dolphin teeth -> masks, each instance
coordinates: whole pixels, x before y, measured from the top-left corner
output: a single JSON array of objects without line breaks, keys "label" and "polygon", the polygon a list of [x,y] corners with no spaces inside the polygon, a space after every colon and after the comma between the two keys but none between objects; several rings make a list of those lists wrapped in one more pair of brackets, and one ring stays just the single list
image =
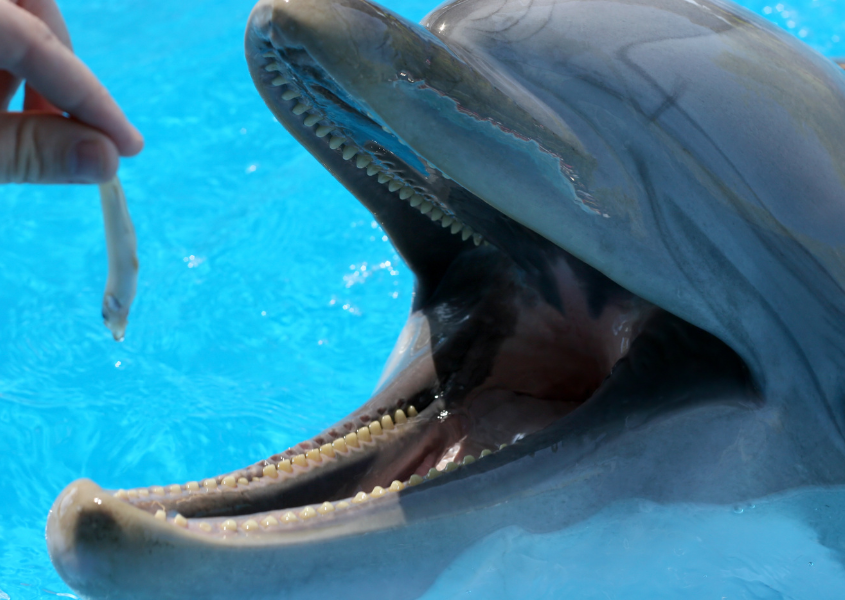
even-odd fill
[{"label": "dolphin teeth", "polygon": [[[426,200],[424,200],[421,204],[419,208],[419,209],[422,214],[426,214],[432,211],[434,207],[432,203]],[[409,414],[410,416],[410,411]]]},{"label": "dolphin teeth", "polygon": [[262,57],[267,58],[275,58],[276,55],[274,51],[269,51],[262,54]]},{"label": "dolphin teeth", "polygon": [[[301,472],[293,467],[298,466],[305,470],[317,468],[323,463],[334,461],[365,444],[377,443],[377,438],[389,436],[419,414],[413,405],[386,414],[372,416],[368,424],[345,436],[336,437],[329,443],[322,443],[318,446],[311,442],[312,447],[302,453],[274,462],[267,461],[247,470],[191,482],[184,485],[174,484],[114,492],[114,497],[132,503],[154,500],[149,513],[156,519],[198,533],[216,534],[224,536],[241,533],[256,534],[284,523],[301,523],[309,519],[349,508],[351,504],[373,501],[436,477],[476,460],[468,454],[461,463],[447,462],[440,470],[432,469],[424,478],[416,474],[404,481],[394,480],[387,486],[375,486],[370,493],[359,493],[353,498],[334,503],[330,501],[280,512],[257,514],[250,517],[203,520],[188,519],[177,512],[173,518],[168,517],[168,508],[155,502],[155,498],[178,497],[190,493],[232,490],[253,485],[274,485],[270,480],[282,481]],[[441,210],[418,194],[412,194],[410,198],[424,202],[430,214]],[[403,183],[402,193],[412,188]],[[443,217],[459,224],[453,217]],[[397,182],[387,174],[390,183]]]},{"label": "dolphin teeth", "polygon": [[457,469],[458,465],[454,462],[450,461],[448,462],[447,462],[444,468],[445,473],[446,472],[451,472]]},{"label": "dolphin teeth", "polygon": [[429,217],[432,221],[438,221],[443,215],[443,214],[442,210],[438,208],[435,208],[430,212]]},{"label": "dolphin teeth", "polygon": [[320,138],[324,137],[330,133],[334,128],[333,126],[329,125],[322,125],[317,128],[315,132],[316,136]]},{"label": "dolphin teeth", "polygon": [[417,207],[424,202],[424,198],[418,194],[414,194],[411,198],[410,201],[410,205],[413,207]]},{"label": "dolphin teeth", "polygon": [[373,160],[371,156],[365,153],[357,155],[356,162],[356,167],[360,169],[368,166]]},{"label": "dolphin teeth", "polygon": [[276,62],[271,62],[271,63],[267,65],[264,67],[265,71],[270,72],[276,72],[281,71],[282,65]]},{"label": "dolphin teeth", "polygon": [[261,521],[261,525],[266,528],[271,528],[269,527],[277,526],[279,523],[277,519],[270,514]]},{"label": "dolphin teeth", "polygon": [[322,119],[322,115],[312,113],[305,118],[303,122],[306,127],[311,127]]},{"label": "dolphin teeth", "polygon": [[452,217],[448,216],[444,216],[441,220],[441,225],[443,228],[450,227],[454,220]]},{"label": "dolphin teeth", "polygon": [[467,465],[472,464],[476,460],[474,456],[470,455],[465,455],[462,461],[462,465]]},{"label": "dolphin teeth", "polygon": [[329,141],[329,147],[333,150],[335,150],[341,146],[346,140],[343,136],[332,136]]},{"label": "dolphin teeth", "polygon": [[327,443],[320,446],[320,453],[325,456],[329,458],[335,458],[335,453],[334,449],[332,445]]},{"label": "dolphin teeth", "polygon": [[492,454],[492,451],[488,449],[484,449],[480,454],[480,457],[483,458]]},{"label": "dolphin teeth", "polygon": [[292,110],[293,114],[298,115],[300,115],[308,110],[310,107],[308,104],[300,102],[300,103],[296,104]]},{"label": "dolphin teeth", "polygon": [[275,87],[278,87],[286,84],[290,82],[282,75],[276,77],[271,81],[271,85]]},{"label": "dolphin teeth", "polygon": [[348,145],[344,147],[342,156],[344,160],[349,160],[357,154],[358,150],[355,146]]},{"label": "dolphin teeth", "polygon": [[405,200],[409,199],[414,193],[414,189],[409,186],[405,186],[399,191],[399,195],[400,199]]},{"label": "dolphin teeth", "polygon": [[401,182],[394,179],[388,183],[388,190],[391,192],[395,192],[400,189],[403,185]]},{"label": "dolphin teeth", "polygon": [[252,531],[258,530],[259,526],[257,522],[253,519],[249,519],[242,524],[242,529],[247,532]]},{"label": "dolphin teeth", "polygon": [[462,232],[461,237],[463,241],[465,241],[470,237],[473,235],[473,230],[469,227],[465,227]]},{"label": "dolphin teeth", "polygon": [[284,92],[281,96],[283,100],[288,101],[300,97],[301,93],[297,90],[291,89]]},{"label": "dolphin teeth", "polygon": [[459,233],[463,228],[463,226],[459,221],[455,220],[452,224],[450,229],[450,233],[455,234]]},{"label": "dolphin teeth", "polygon": [[371,430],[367,427],[363,427],[358,429],[356,433],[357,433],[359,441],[366,442],[364,443],[372,441],[371,434]]},{"label": "dolphin teeth", "polygon": [[367,171],[366,171],[368,176],[372,176],[378,173],[380,170],[379,166],[375,164],[369,164],[371,165],[367,166]]},{"label": "dolphin teeth", "polygon": [[481,244],[483,237],[479,234],[475,233],[472,237],[475,244],[477,246]]},{"label": "dolphin teeth", "polygon": [[380,172],[378,176],[378,183],[382,184],[386,183],[391,180],[391,177],[387,174],[383,172]]}]

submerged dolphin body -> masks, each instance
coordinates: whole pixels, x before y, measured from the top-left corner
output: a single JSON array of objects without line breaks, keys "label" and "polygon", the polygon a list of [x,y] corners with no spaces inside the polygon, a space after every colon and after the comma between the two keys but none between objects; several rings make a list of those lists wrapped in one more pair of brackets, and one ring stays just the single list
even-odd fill
[{"label": "submerged dolphin body", "polygon": [[460,0],[437,9],[419,26],[364,0],[262,0],[253,12],[246,35],[247,60],[259,91],[280,122],[372,211],[418,278],[412,312],[374,396],[360,409],[313,439],[240,471],[186,484],[108,493],[89,481],[74,482],[58,498],[48,519],[48,544],[55,567],[72,588],[89,598],[240,598],[417,597],[466,546],[507,525],[539,532],[566,528],[616,501],[637,497],[659,502],[733,503],[804,486],[845,484],[845,79],[836,66],[789,36],[730,3],[678,0],[572,0],[516,1]]}]

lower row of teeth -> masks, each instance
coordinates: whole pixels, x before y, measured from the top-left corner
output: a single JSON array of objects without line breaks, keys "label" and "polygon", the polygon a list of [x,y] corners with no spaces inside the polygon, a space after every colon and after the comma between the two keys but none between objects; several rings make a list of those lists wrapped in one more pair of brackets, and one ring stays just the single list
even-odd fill
[{"label": "lower row of teeth", "polygon": [[[260,517],[252,517],[240,520],[232,518],[221,520],[190,520],[179,514],[169,519],[165,510],[158,510],[153,516],[160,521],[168,521],[177,527],[209,533],[218,533],[227,534],[269,531],[288,525],[305,523],[316,517],[325,517],[340,513],[399,492],[408,487],[419,485],[456,470],[460,467],[471,464],[477,460],[473,455],[465,455],[461,463],[447,462],[442,470],[431,468],[425,476],[414,474],[405,483],[395,479],[387,488],[376,485],[370,493],[361,491],[351,498],[334,502],[327,501],[317,505],[312,505],[265,514]],[[493,450],[485,449],[480,454],[479,459],[492,455]],[[507,444],[502,444],[498,449],[504,448]]]},{"label": "lower row of teeth", "polygon": [[[476,246],[484,241],[483,237],[461,222],[453,215],[448,214],[432,200],[431,196],[402,179],[399,175],[374,162],[371,155],[337,133],[337,126],[326,122],[326,118],[302,98],[301,92],[281,73],[284,68],[279,62],[271,61],[264,69],[269,72],[280,72],[270,83],[275,87],[289,86],[281,95],[284,101],[298,100],[291,110],[297,116],[308,113],[304,120],[304,126],[311,127],[318,125],[314,133],[321,138],[328,137],[329,148],[342,152],[344,160],[356,159],[357,168],[366,170],[368,176],[377,176],[378,183],[387,185],[390,192],[398,194],[400,199],[408,201],[411,207],[415,208],[435,222],[439,222],[443,228],[448,228],[452,234],[459,235],[465,241],[471,237]],[[267,58],[275,58],[275,53],[269,52],[263,55]]]},{"label": "lower row of teeth", "polygon": [[[132,503],[139,501],[158,503],[157,498],[171,497],[175,498],[198,493],[207,493],[264,483],[281,477],[294,477],[305,469],[317,468],[326,460],[332,460],[338,455],[344,455],[353,450],[361,450],[384,436],[394,433],[419,414],[414,406],[409,406],[406,411],[399,409],[392,415],[384,415],[356,431],[307,452],[273,462],[267,461],[260,476],[251,480],[231,475],[191,482],[183,485],[158,486],[129,490],[119,490],[113,494],[115,498]],[[241,521],[233,519],[219,520],[190,520],[178,513],[169,517],[163,508],[153,513],[156,519],[170,522],[179,527],[210,533],[252,532],[270,529],[288,524],[305,522],[314,517],[331,515],[338,511],[346,510],[426,482],[476,461],[473,455],[465,455],[460,463],[446,461],[441,471],[433,467],[423,476],[415,474],[405,481],[394,480],[388,487],[375,486],[369,493],[359,492],[353,497],[333,503],[328,501],[316,506],[306,506],[273,514],[263,515],[258,522],[253,518]],[[492,454],[494,450],[484,449],[478,457],[483,458]]]}]

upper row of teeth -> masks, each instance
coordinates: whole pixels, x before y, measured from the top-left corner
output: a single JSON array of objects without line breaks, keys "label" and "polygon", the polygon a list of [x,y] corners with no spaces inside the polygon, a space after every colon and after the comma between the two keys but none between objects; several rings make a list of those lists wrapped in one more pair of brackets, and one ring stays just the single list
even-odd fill
[{"label": "upper row of teeth", "polygon": [[[432,467],[425,476],[414,474],[405,483],[395,479],[387,488],[376,485],[370,493],[360,491],[352,498],[335,502],[326,501],[318,506],[310,505],[294,509],[286,510],[277,514],[266,514],[258,521],[252,517],[242,520],[231,519],[217,520],[213,523],[207,520],[190,520],[178,513],[168,520],[165,510],[159,510],[153,515],[157,520],[168,521],[181,528],[188,528],[191,522],[198,530],[211,534],[216,529],[223,534],[241,532],[249,533],[257,531],[270,530],[280,525],[301,523],[318,516],[328,516],[338,511],[344,511],[352,507],[385,497],[389,494],[399,492],[406,488],[418,485],[447,473],[457,470],[460,466],[474,463],[477,459],[471,455],[465,455],[461,463],[447,462],[442,471]],[[490,455],[494,452],[486,448],[480,453],[479,459]],[[503,449],[508,445],[503,443],[498,449]]]},{"label": "upper row of teeth", "polygon": [[[466,242],[471,236],[475,245],[479,245],[484,241],[482,236],[460,221],[454,216],[446,213],[432,201],[430,196],[416,189],[398,174],[391,172],[381,165],[373,161],[373,157],[343,136],[336,133],[337,125],[325,123],[317,126],[315,133],[320,139],[329,136],[328,142],[331,149],[340,151],[344,160],[355,158],[357,168],[366,170],[368,176],[377,176],[378,183],[387,185],[389,192],[398,193],[400,199],[409,201],[410,205],[429,217],[432,221],[440,223],[443,228],[448,228],[452,234],[459,235]],[[271,85],[276,87],[289,86],[280,96],[285,101],[297,101],[291,109],[296,116],[308,113],[303,122],[306,127],[313,127],[327,118],[305,100],[301,93],[288,78],[281,74],[284,68],[280,62],[271,61],[264,69],[269,72],[279,72],[277,76],[271,80]],[[275,58],[275,52],[269,52],[263,55],[267,58]]]},{"label": "upper row of teeth", "polygon": [[[322,463],[324,459],[334,459],[338,453],[345,454],[354,449],[359,449],[361,445],[371,443],[377,438],[392,430],[398,425],[402,425],[419,414],[412,404],[406,413],[402,408],[395,411],[393,417],[386,415],[351,433],[303,453],[274,462],[269,462],[262,468],[262,476],[272,479],[278,478],[280,474],[294,474],[294,467],[309,468]],[[176,484],[129,490],[119,490],[113,495],[118,499],[127,500],[147,499],[156,496],[163,497],[168,494],[177,496],[187,493],[204,492],[228,488],[232,489],[250,484],[250,480],[245,477],[237,477],[233,475],[227,475],[221,478],[208,478],[201,482],[193,481],[183,485]]]}]

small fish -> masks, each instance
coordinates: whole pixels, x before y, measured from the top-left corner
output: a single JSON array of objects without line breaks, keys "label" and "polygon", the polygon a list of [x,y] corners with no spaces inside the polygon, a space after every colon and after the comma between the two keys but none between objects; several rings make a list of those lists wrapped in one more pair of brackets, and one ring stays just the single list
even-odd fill
[{"label": "small fish", "polygon": [[119,180],[116,175],[113,180],[99,186],[105,229],[108,260],[108,276],[102,304],[102,314],[105,324],[111,331],[116,341],[123,341],[129,310],[136,292],[139,263],[137,257],[135,231],[128,210],[124,193]]}]

